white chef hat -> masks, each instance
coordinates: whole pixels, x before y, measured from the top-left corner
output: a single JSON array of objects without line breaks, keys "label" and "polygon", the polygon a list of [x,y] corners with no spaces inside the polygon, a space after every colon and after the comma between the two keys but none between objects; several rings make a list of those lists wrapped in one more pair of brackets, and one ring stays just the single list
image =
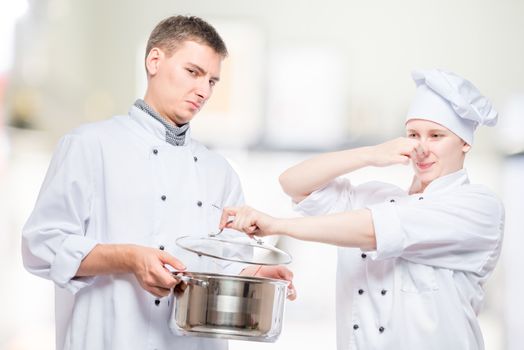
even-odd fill
[{"label": "white chef hat", "polygon": [[435,122],[447,128],[461,138],[471,146],[473,142],[474,132],[478,124],[493,126],[497,123],[498,114],[488,99],[482,95],[471,82],[453,73],[437,69],[429,70],[414,70],[411,75],[417,86],[416,92],[408,111],[406,122],[412,119],[423,119]]}]

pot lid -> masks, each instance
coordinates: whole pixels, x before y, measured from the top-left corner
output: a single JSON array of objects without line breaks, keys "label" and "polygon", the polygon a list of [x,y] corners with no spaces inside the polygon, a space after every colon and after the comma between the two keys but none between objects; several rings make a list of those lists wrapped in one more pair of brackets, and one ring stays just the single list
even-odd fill
[{"label": "pot lid", "polygon": [[184,236],[180,237],[176,240],[176,244],[183,249],[202,255],[223,260],[259,265],[275,265],[288,264],[292,261],[292,257],[287,253],[269,244],[264,243],[260,238],[248,238],[247,236],[234,238],[224,237],[218,237],[213,234],[208,236]]}]

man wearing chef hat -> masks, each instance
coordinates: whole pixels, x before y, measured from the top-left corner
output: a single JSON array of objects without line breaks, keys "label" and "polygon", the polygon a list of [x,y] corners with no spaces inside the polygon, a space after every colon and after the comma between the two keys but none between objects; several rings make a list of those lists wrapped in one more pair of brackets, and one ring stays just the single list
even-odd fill
[{"label": "man wearing chef hat", "polygon": [[[434,69],[414,71],[413,76],[417,89],[406,118],[406,136],[377,145],[324,154],[303,162],[285,171],[279,178],[283,189],[293,200],[298,211],[310,217],[289,219],[277,219],[248,207],[225,208],[221,225],[261,236],[275,234],[287,235],[299,239],[338,245],[337,296],[337,343],[339,349],[454,349],[485,349],[477,317],[484,298],[483,286],[495,267],[501,250],[504,222],[504,206],[494,193],[484,186],[470,183],[464,165],[465,156],[474,143],[474,132],[479,125],[494,126],[498,115],[488,100],[467,80],[450,72]],[[414,172],[412,184],[408,191],[387,183],[373,182],[356,185],[341,176],[366,166],[386,166],[398,164],[412,164]],[[226,218],[235,215],[235,221],[226,225]]]},{"label": "man wearing chef hat", "polygon": [[[173,304],[167,296],[177,283],[165,265],[177,269],[204,272],[241,273],[292,280],[292,273],[282,266],[252,267],[197,256],[176,246],[175,240],[182,235],[206,235],[216,230],[222,206],[242,204],[243,196],[238,177],[226,160],[191,138],[190,122],[210,97],[219,80],[221,63],[228,53],[225,44],[213,27],[198,17],[174,16],[161,21],[152,32],[147,45],[145,62],[148,84],[144,99],[137,100],[126,115],[117,116],[109,120],[82,126],[62,138],[54,155],[34,210],[23,230],[22,244],[24,265],[30,272],[53,281],[56,285],[56,349],[86,350],[218,349],[228,348],[226,340],[177,336],[168,329],[168,317]],[[229,254],[238,255],[243,253],[231,250]]]}]

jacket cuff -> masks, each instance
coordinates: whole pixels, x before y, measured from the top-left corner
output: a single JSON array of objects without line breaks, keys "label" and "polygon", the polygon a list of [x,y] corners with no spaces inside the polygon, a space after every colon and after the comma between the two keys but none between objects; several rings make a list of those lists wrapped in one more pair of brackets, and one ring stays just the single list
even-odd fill
[{"label": "jacket cuff", "polygon": [[76,274],[80,266],[81,262],[98,243],[98,242],[90,238],[84,236],[74,235],[69,235],[63,242],[60,249],[56,254],[54,261],[51,265],[49,274],[51,279],[59,286],[66,289],[74,294],[84,287],[90,285],[95,278],[94,276],[88,277],[75,277]]},{"label": "jacket cuff", "polygon": [[372,259],[382,260],[385,259],[399,257],[402,253],[404,245],[404,235],[397,211],[396,203],[392,202],[387,202],[368,206],[367,209],[371,210],[376,239],[376,250],[368,253]]}]

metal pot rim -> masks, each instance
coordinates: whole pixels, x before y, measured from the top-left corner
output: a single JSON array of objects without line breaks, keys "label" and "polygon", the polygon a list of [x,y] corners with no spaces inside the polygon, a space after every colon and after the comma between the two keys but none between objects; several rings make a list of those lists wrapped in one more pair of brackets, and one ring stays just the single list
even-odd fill
[{"label": "metal pot rim", "polygon": [[203,272],[183,271],[179,271],[178,274],[188,275],[188,277],[213,279],[220,280],[233,280],[253,283],[262,284],[267,283],[279,285],[283,285],[288,286],[290,282],[285,280],[275,279],[271,278],[254,276],[232,275],[213,273]]}]

